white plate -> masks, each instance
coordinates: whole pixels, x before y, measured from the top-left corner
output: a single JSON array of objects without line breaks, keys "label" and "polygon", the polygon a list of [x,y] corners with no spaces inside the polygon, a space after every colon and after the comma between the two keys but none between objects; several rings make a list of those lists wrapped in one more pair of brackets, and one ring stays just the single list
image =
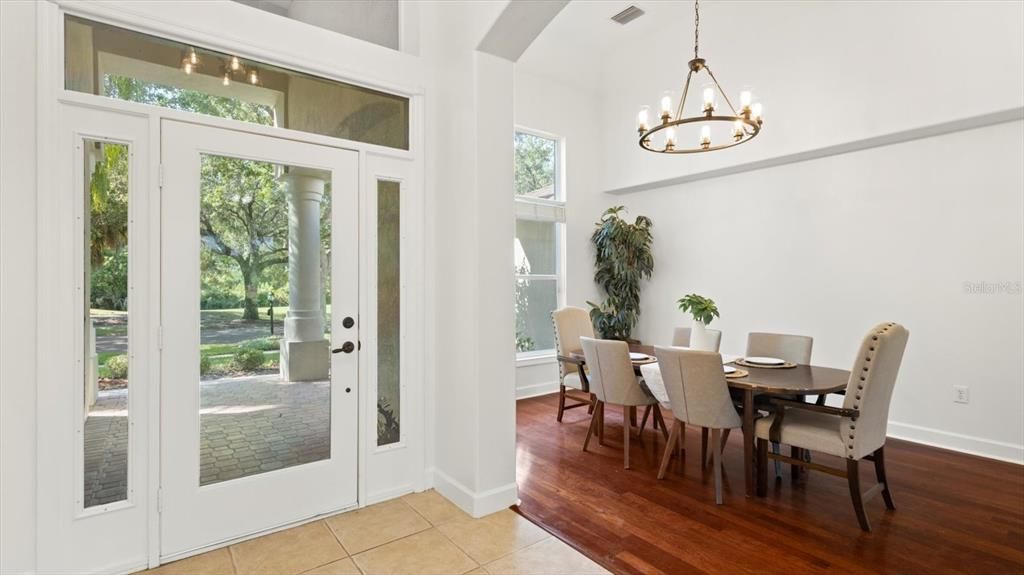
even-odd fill
[{"label": "white plate", "polygon": [[630,359],[633,361],[640,361],[647,360],[651,359],[651,356],[642,353],[630,352]]},{"label": "white plate", "polygon": [[745,360],[746,362],[754,364],[769,365],[782,365],[786,362],[783,360],[778,358],[768,357],[746,357]]},{"label": "white plate", "polygon": [[729,374],[733,373],[737,371],[735,367],[729,366],[723,366],[723,369],[725,374]]}]

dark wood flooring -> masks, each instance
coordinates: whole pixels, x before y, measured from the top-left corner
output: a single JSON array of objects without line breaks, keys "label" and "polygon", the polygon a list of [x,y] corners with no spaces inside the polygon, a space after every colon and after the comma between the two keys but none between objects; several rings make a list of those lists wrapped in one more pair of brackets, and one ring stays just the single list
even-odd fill
[{"label": "dark wood flooring", "polygon": [[[518,401],[518,476],[521,513],[616,573],[668,574],[687,573],[977,573],[981,574],[1024,573],[1024,467],[896,440],[886,442],[886,462],[897,510],[887,512],[879,496],[866,504],[874,532],[865,534],[858,527],[845,480],[813,471],[793,485],[788,467],[783,466],[783,479],[771,483],[766,498],[745,498],[743,485],[742,446],[738,437],[731,438],[725,452],[725,505],[714,505],[713,478],[699,469],[700,433],[695,427],[687,430],[684,462],[674,461],[666,480],[656,480],[657,463],[665,442],[648,428],[643,442],[633,441],[631,471],[622,468],[622,416],[618,408],[608,408],[606,447],[592,440],[589,452],[581,452],[589,418],[584,408],[567,411],[562,424],[555,422],[557,395]],[[865,491],[874,484],[871,463],[861,463]],[[815,461],[837,465],[837,459],[815,453]]]}]

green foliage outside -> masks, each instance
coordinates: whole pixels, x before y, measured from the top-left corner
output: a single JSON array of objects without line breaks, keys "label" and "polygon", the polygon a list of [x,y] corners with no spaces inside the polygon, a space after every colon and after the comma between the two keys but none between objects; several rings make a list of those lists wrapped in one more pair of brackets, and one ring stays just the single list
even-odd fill
[{"label": "green foliage outside", "polygon": [[106,374],[110,379],[126,379],[128,376],[128,356],[123,354],[111,357],[105,362]]},{"label": "green foliage outside", "polygon": [[258,369],[264,365],[265,359],[263,352],[261,350],[243,347],[240,347],[235,353],[233,357],[233,366],[240,371],[250,371]]},{"label": "green foliage outside", "polygon": [[555,180],[555,141],[526,133],[516,132],[514,142],[514,180],[515,192],[516,196],[529,195],[536,197],[546,197],[533,194],[537,191],[554,185]]},{"label": "green foliage outside", "polygon": [[695,321],[708,325],[715,318],[719,318],[719,311],[714,301],[709,298],[695,294],[689,294],[678,300],[678,306],[680,310],[691,315]]},{"label": "green foliage outside", "polygon": [[90,228],[90,260],[92,280],[90,299],[93,306],[105,309],[127,310],[127,244],[128,214],[127,208],[128,194],[128,146],[121,144],[103,144],[87,141],[85,146],[99,146],[100,156],[93,169],[90,181],[89,198],[91,212]]},{"label": "green foliage outside", "polygon": [[624,210],[624,206],[614,206],[604,212],[596,227],[591,239],[595,249],[595,282],[602,287],[608,297],[599,304],[587,302],[591,306],[590,315],[595,328],[602,338],[628,340],[638,320],[641,283],[642,279],[650,279],[655,265],[651,249],[653,239],[651,219],[639,215],[632,224],[621,218],[619,214]]}]

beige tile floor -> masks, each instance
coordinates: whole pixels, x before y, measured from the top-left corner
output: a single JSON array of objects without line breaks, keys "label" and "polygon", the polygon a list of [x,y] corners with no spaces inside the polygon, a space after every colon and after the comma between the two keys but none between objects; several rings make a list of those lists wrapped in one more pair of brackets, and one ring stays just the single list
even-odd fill
[{"label": "beige tile floor", "polygon": [[142,573],[153,575],[564,575],[607,575],[606,570],[537,526],[508,509],[480,519],[473,519],[435,491],[431,490],[334,516],[165,565]]}]

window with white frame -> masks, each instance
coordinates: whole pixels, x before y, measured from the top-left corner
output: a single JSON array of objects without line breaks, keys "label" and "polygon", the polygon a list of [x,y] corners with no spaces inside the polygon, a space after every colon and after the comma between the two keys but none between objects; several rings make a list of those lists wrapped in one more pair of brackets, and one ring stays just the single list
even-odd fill
[{"label": "window with white frame", "polygon": [[524,130],[517,130],[514,137],[514,178],[516,214],[515,261],[515,301],[516,323],[515,344],[519,359],[553,354],[555,347],[551,313],[562,304],[564,281],[563,249],[564,241],[565,199],[562,178],[562,145],[559,138]]}]

